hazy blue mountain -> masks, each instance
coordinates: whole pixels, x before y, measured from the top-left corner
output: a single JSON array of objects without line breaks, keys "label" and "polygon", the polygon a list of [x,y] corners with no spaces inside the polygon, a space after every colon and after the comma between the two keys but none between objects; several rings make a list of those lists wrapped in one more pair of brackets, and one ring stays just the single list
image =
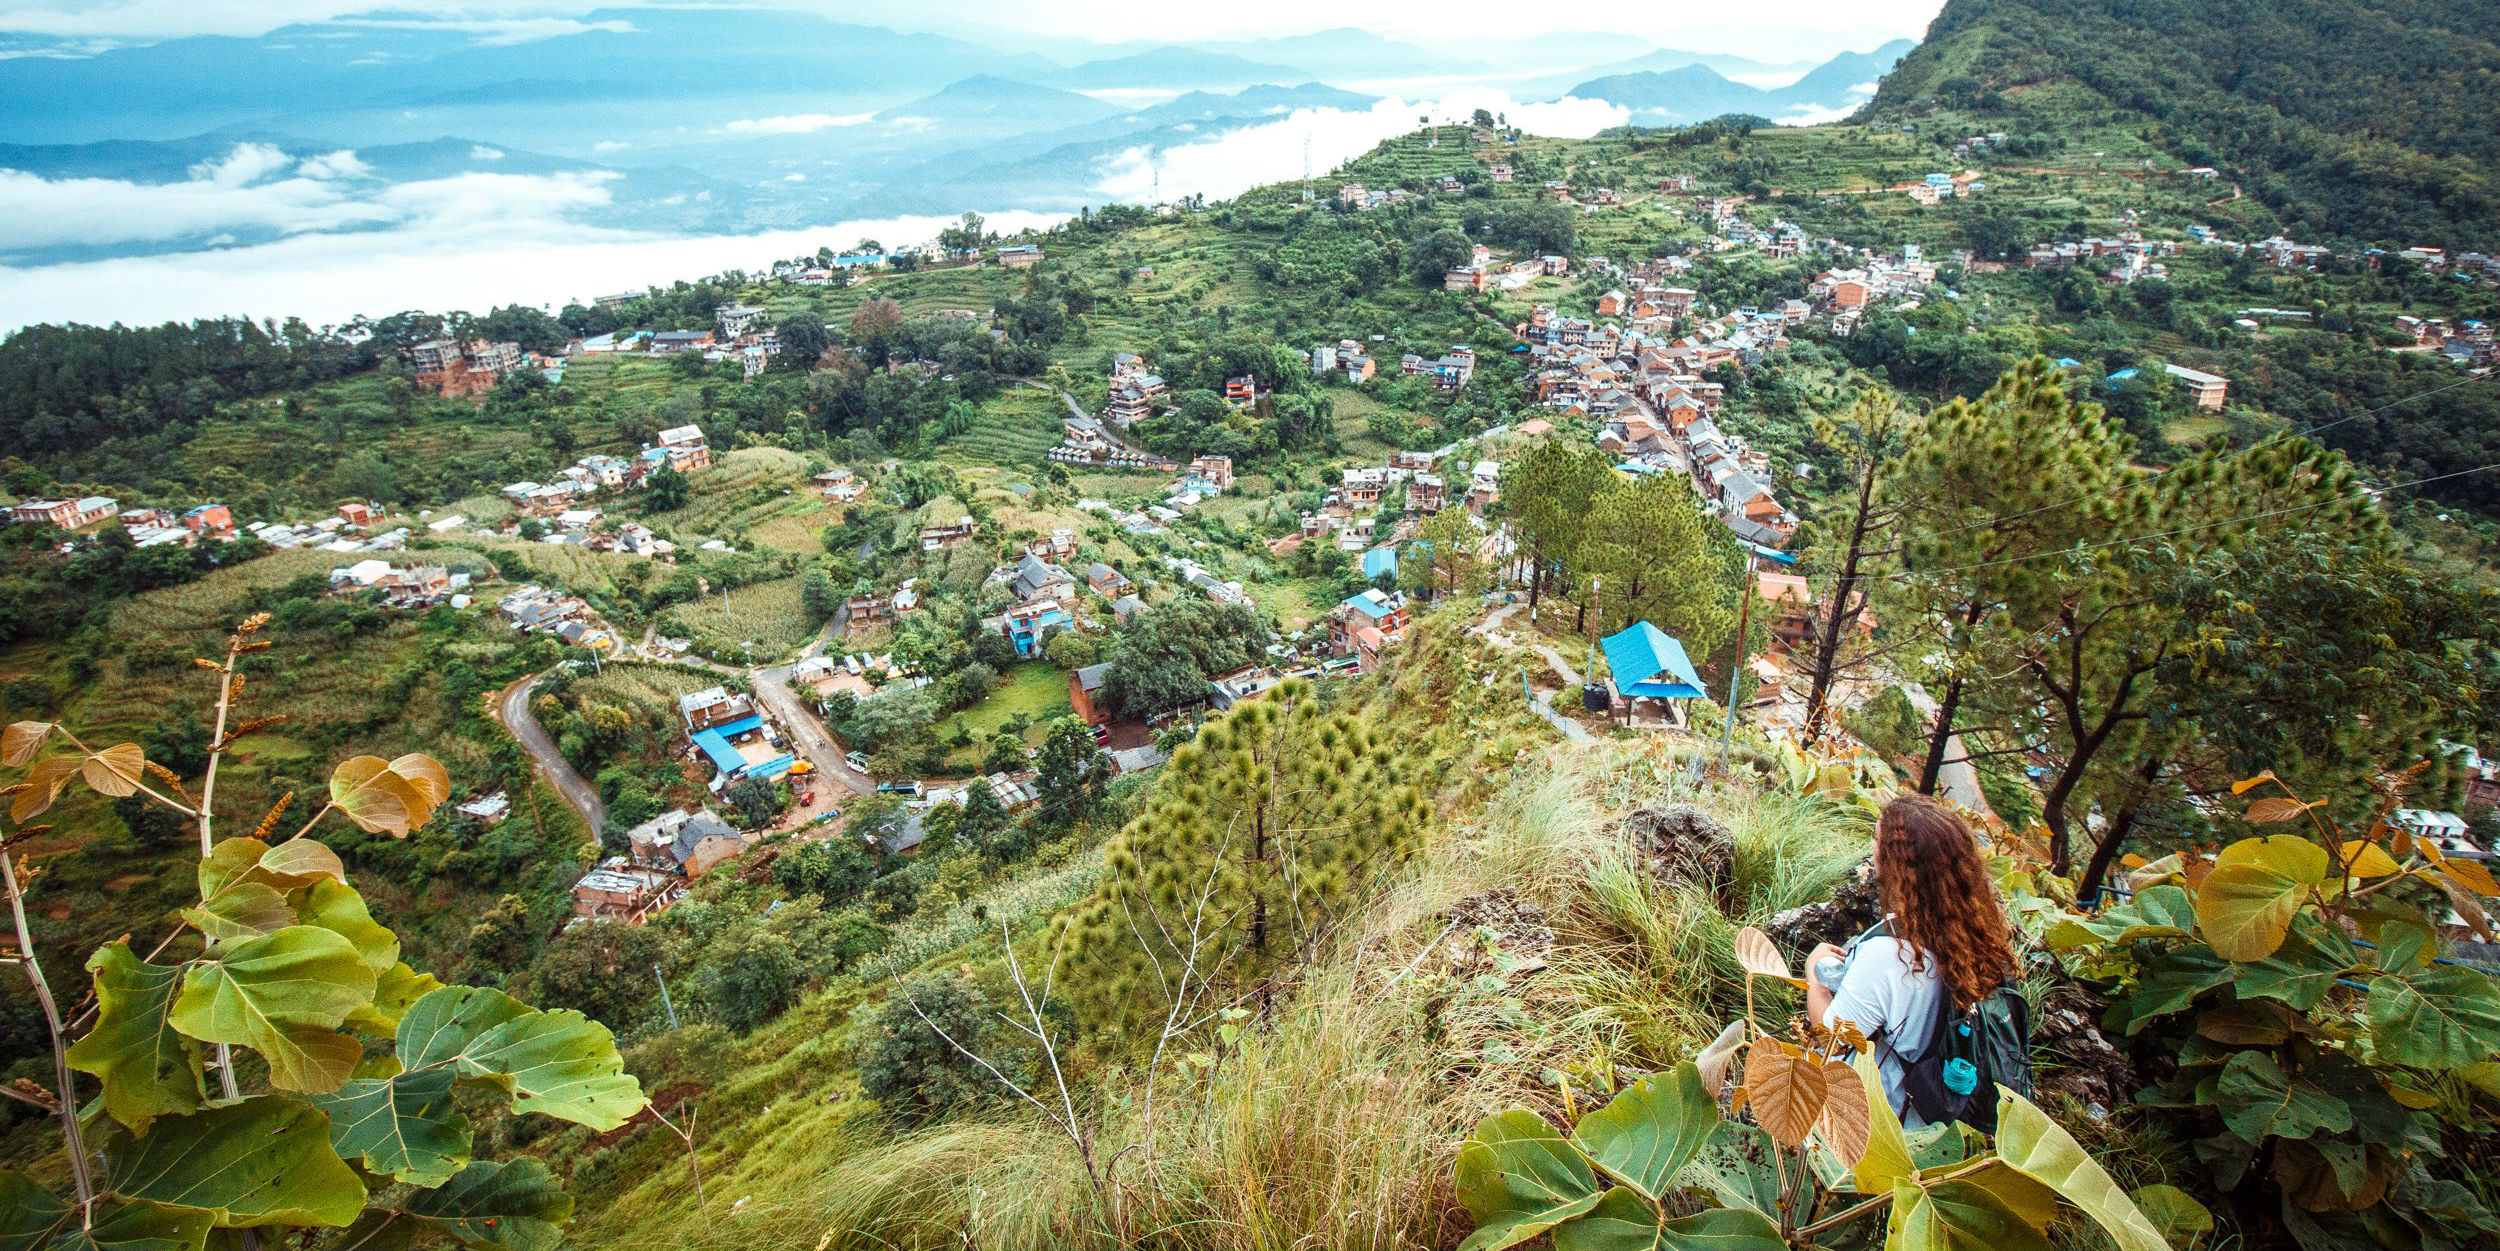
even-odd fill
[{"label": "hazy blue mountain", "polygon": [[1489,67],[1351,27],[1304,35],[1269,39],[1193,43],[1197,48],[1294,66],[1314,77],[1335,81],[1458,75],[1483,72]]},{"label": "hazy blue mountain", "polygon": [[1916,44],[1900,39],[1869,53],[1841,53],[1786,87],[1764,89],[1733,81],[1708,66],[1695,63],[1672,69],[1621,73],[1591,79],[1573,86],[1566,94],[1616,103],[1632,110],[1637,125],[1687,124],[1730,113],[1748,113],[1776,120],[1802,111],[1847,108],[1868,98],[1860,88],[1877,81]]},{"label": "hazy blue mountain", "polygon": [[0,108],[13,136],[32,141],[73,142],[127,137],[168,138],[236,124],[285,124],[288,118],[425,103],[603,99],[664,102],[716,96],[808,91],[825,100],[893,99],[980,73],[1031,78],[1059,72],[1054,62],[954,39],[840,23],[812,14],[766,9],[632,9],[592,12],[585,21],[626,25],[516,44],[480,43],[472,33],[431,26],[376,26],[347,21],[285,27],[258,38],[198,37],[118,49],[85,58],[19,57],[0,60]]},{"label": "hazy blue mountain", "polygon": [[945,125],[974,125],[1023,131],[1058,128],[1102,119],[1123,113],[1124,109],[1076,92],[982,74],[955,81],[933,93],[879,112],[879,121],[927,121]]},{"label": "hazy blue mountain", "polygon": [[1128,87],[1151,88],[1211,88],[1247,86],[1303,77],[1295,67],[1262,63],[1237,55],[1181,46],[1155,48],[1122,57],[1086,61],[1050,79],[1056,84],[1078,90]]},{"label": "hazy blue mountain", "polygon": [[1139,110],[1134,116],[1146,122],[1201,122],[1232,119],[1251,120],[1305,108],[1333,108],[1351,111],[1367,109],[1380,97],[1343,90],[1317,81],[1290,87],[1262,84],[1228,95],[1202,91],[1191,92],[1159,105]]}]

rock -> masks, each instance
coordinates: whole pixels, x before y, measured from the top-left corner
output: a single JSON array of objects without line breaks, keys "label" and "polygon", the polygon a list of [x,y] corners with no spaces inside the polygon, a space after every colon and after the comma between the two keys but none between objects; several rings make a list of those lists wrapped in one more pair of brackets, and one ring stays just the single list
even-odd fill
[{"label": "rock", "polygon": [[1506,980],[1525,976],[1543,968],[1554,943],[1553,933],[1541,909],[1506,887],[1462,899],[1444,914],[1452,927],[1445,949],[1450,974],[1461,978],[1488,971],[1502,974]]},{"label": "rock", "polygon": [[1662,808],[1637,810],[1623,820],[1623,829],[1651,876],[1663,884],[1691,884],[1709,892],[1724,909],[1733,907],[1734,843],[1733,833],[1721,822],[1693,805],[1675,804]]},{"label": "rock", "polygon": [[2032,1040],[2035,1056],[2035,1083],[2041,1097],[2066,1096],[2081,1106],[2119,1107],[2132,1105],[2134,1091],[2142,1084],[2128,1060],[2097,1027],[2107,1004],[2091,990],[2076,983],[2062,981],[2053,986],[2033,1023]]},{"label": "rock", "polygon": [[1766,934],[1783,950],[1800,957],[1820,943],[1846,944],[1884,917],[1879,892],[1862,864],[1843,879],[1830,898],[1776,914],[1763,927]]}]

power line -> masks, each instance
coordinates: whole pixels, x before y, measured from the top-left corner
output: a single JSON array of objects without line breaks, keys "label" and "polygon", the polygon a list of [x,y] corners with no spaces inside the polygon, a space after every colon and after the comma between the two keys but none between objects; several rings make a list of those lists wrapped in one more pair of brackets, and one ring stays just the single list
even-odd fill
[{"label": "power line", "polygon": [[[2280,439],[2302,438],[2343,423],[2386,411],[2402,404],[2440,394],[2483,380],[2477,377],[2468,377],[2441,387],[2403,397],[2380,406],[2314,425],[2305,429],[2272,436],[2255,446],[2264,446]],[[1968,530],[1989,527],[2070,506],[2095,497],[2096,493],[2086,492],[2069,498],[2042,505],[2026,511],[1982,520],[1934,532],[1933,537],[1955,534]],[[2158,480],[2156,475],[2126,485],[2133,486]]]},{"label": "power line", "polygon": [[[1914,577],[1935,577],[2052,557],[2066,556],[2226,527],[2347,502],[2356,497],[2338,496],[2331,498],[2250,515],[2160,532],[2041,552],[1937,570],[1907,571],[1891,576],[1896,580]],[[2500,461],[2482,466],[2399,484],[2377,491],[2381,495],[2500,468]]]}]

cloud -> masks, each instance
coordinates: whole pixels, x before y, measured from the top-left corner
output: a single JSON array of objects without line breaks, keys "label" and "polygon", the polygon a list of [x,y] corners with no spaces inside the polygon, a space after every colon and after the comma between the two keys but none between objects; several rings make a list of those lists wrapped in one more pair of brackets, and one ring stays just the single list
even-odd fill
[{"label": "cloud", "polygon": [[[231,315],[301,317],[316,325],[410,309],[480,309],[508,303],[550,304],[735,268],[760,269],[771,261],[871,237],[897,245],[929,240],[954,217],[921,216],[855,221],[757,234],[668,237],[576,224],[563,211],[574,199],[599,194],[597,187],[565,186],[566,180],[472,173],[430,184],[407,184],[385,206],[409,215],[401,225],[355,233],[306,234],[250,246],[48,266],[0,267],[0,332],[37,321],[150,324],[167,319]],[[1050,226],[1063,215],[1020,211],[985,213],[991,228],[1005,232]]]},{"label": "cloud", "polygon": [[261,143],[240,143],[223,157],[194,164],[188,171],[193,181],[206,182],[222,188],[244,187],[285,170],[293,164],[293,159],[275,146]]},{"label": "cloud", "polygon": [[470,150],[471,159],[483,161],[503,160],[506,154],[499,149],[482,144],[473,144]]},{"label": "cloud", "polygon": [[223,157],[194,166],[186,180],[154,184],[103,178],[48,179],[25,171],[0,170],[0,254],[20,254],[55,247],[121,247],[249,236],[282,236],[368,230],[430,222],[466,222],[481,230],[512,222],[541,222],[610,202],[605,183],[617,176],[605,171],[540,176],[476,173],[388,185],[373,183],[363,162],[345,150],[297,161],[271,145],[239,143]]},{"label": "cloud", "polygon": [[603,140],[593,143],[592,148],[593,152],[606,153],[624,150],[630,147],[630,144],[622,141],[608,140]]},{"label": "cloud", "polygon": [[1097,167],[1096,194],[1131,202],[1196,194],[1225,199],[1257,185],[1301,178],[1306,152],[1314,176],[1366,152],[1385,139],[1414,131],[1419,115],[1447,121],[1466,117],[1478,108],[1509,115],[1513,123],[1536,133],[1561,137],[1585,137],[1628,121],[1628,111],[1610,103],[1569,98],[1549,103],[1521,104],[1498,89],[1467,89],[1422,102],[1389,98],[1361,111],[1326,108],[1297,109],[1278,120],[1229,130],[1205,139],[1162,148],[1139,144],[1108,157]]},{"label": "cloud", "polygon": [[803,183],[809,180],[805,173],[793,172],[783,176],[782,181],[786,183]]},{"label": "cloud", "polygon": [[351,150],[343,149],[332,152],[303,158],[297,167],[305,177],[321,179],[370,177],[372,173],[371,167]]},{"label": "cloud", "polygon": [[874,113],[839,115],[821,113],[805,113],[733,120],[718,128],[717,133],[753,135],[779,135],[806,134],[826,129],[861,125],[874,119]]},{"label": "cloud", "polygon": [[1827,124],[1843,121],[1854,114],[1867,98],[1873,97],[1878,88],[1878,84],[1871,82],[1850,87],[1848,101],[1836,106],[1798,105],[1790,114],[1777,119],[1777,124],[1794,126]]}]

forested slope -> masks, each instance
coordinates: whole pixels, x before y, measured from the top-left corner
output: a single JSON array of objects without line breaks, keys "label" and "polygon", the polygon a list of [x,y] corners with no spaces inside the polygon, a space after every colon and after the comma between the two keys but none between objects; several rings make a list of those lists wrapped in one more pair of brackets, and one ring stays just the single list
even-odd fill
[{"label": "forested slope", "polygon": [[1922,43],[1885,79],[1868,115],[1898,122],[1936,114],[1969,119],[1974,130],[2054,128],[2081,120],[2092,104],[2056,87],[2070,83],[2087,89],[2111,110],[2157,130],[2153,139],[2190,163],[2221,166],[2301,236],[2487,249],[2500,241],[2500,185],[2490,170],[2500,146],[2490,107],[2500,88],[2500,32],[2488,0],[1949,0]]}]

